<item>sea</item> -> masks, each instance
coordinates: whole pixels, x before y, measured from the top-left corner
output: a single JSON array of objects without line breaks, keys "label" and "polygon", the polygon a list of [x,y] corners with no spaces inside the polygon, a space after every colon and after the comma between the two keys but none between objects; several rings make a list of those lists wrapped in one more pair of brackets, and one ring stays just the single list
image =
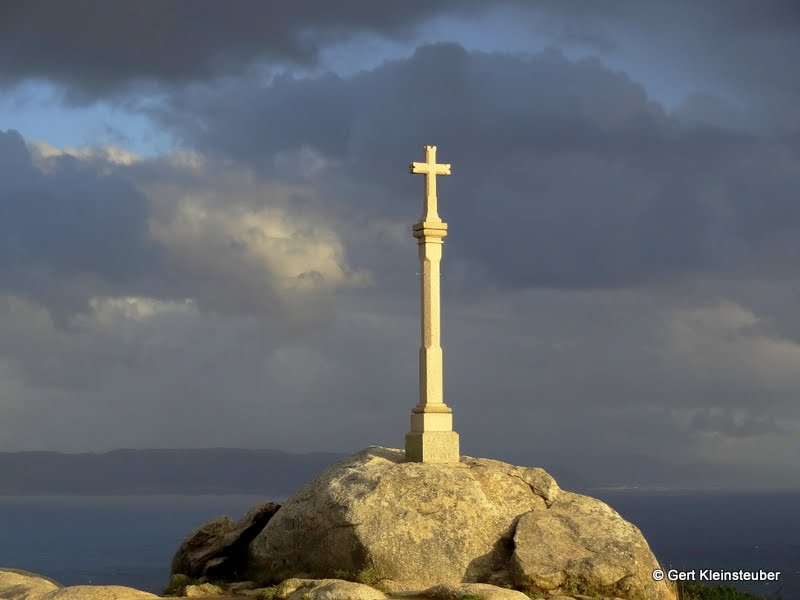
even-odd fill
[{"label": "sea", "polygon": [[[185,536],[202,523],[222,513],[237,519],[251,507],[267,500],[284,500],[254,495],[216,495],[76,496],[0,496],[0,567],[13,567],[43,574],[63,584],[126,585],[160,594],[168,582],[171,557]],[[717,570],[753,570],[780,571],[778,582],[733,584],[738,589],[769,597],[781,596],[785,600],[800,600],[800,492],[681,492],[629,490],[585,490],[589,494],[603,500],[641,529],[663,567],[684,571]]]}]

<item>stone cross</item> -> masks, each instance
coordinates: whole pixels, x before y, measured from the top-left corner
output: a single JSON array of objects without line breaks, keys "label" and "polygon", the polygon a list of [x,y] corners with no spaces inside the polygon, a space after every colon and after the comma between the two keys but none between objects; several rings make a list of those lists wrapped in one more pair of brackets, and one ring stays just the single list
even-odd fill
[{"label": "stone cross", "polygon": [[452,428],[452,409],[445,404],[443,397],[442,350],[440,343],[440,264],[442,253],[443,239],[447,234],[447,224],[441,220],[437,212],[436,175],[450,175],[450,164],[436,164],[436,146],[425,146],[426,162],[413,162],[410,166],[411,174],[424,174],[426,179],[423,217],[421,221],[413,226],[413,235],[418,241],[418,249],[421,266],[421,332],[422,342],[419,354],[420,387],[418,404],[412,409],[410,432],[406,435],[405,446],[406,460],[416,462],[459,462],[459,436]]},{"label": "stone cross", "polygon": [[451,164],[436,164],[436,146],[425,146],[426,156],[426,162],[412,162],[410,166],[410,172],[413,174],[424,174],[426,179],[423,217],[421,222],[441,222],[437,209],[436,178],[437,175],[450,175]]}]

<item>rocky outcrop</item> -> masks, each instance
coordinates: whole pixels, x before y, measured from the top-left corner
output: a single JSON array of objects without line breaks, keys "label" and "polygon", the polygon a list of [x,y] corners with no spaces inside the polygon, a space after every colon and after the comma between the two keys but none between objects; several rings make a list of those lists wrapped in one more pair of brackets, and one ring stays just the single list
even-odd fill
[{"label": "rocky outcrop", "polygon": [[290,578],[278,586],[244,591],[244,595],[259,599],[268,598],[275,600],[466,600],[470,599],[489,600],[530,600],[531,597],[543,600],[624,600],[612,597],[593,595],[557,596],[537,594],[530,596],[516,590],[479,583],[442,584],[421,590],[411,590],[403,592],[384,592],[367,585],[336,579],[318,579]]},{"label": "rocky outcrop", "polygon": [[182,574],[197,578],[204,577],[232,581],[243,578],[247,560],[248,545],[265,526],[281,506],[277,504],[269,502],[255,507],[237,522],[226,516],[218,517],[202,525],[188,536],[182,543],[172,559],[171,574]]},{"label": "rocky outcrop", "polygon": [[641,533],[601,501],[560,490],[555,481],[542,469],[520,467],[493,460],[462,457],[460,464],[405,463],[403,451],[371,446],[324,471],[285,503],[250,545],[250,566],[255,570],[287,575],[303,571],[321,577],[338,570],[357,572],[366,567],[408,588],[421,589],[439,584],[492,582],[546,595],[586,593],[610,596],[620,591],[623,598],[638,598],[636,590],[646,590],[648,600],[675,600],[666,584],[653,582],[650,576],[657,563]]},{"label": "rocky outcrop", "polygon": [[[425,589],[387,592],[383,587],[388,581],[376,583],[378,589],[369,585],[333,578],[321,579],[291,578],[274,587],[254,589],[254,582],[240,582],[224,589],[211,584],[190,585],[185,588],[184,596],[210,599],[217,594],[229,599],[250,597],[254,600],[262,600],[266,597],[276,600],[463,600],[467,598],[479,598],[483,600],[527,600],[528,596],[517,591],[482,583],[442,584]],[[131,588],[119,586],[74,586],[64,587],[42,576],[24,571],[0,568],[0,600],[151,600],[158,597],[152,594]],[[610,597],[593,595],[539,595],[534,596],[546,600],[617,600]]]},{"label": "rocky outcrop", "polygon": [[185,597],[204,597],[209,596],[222,595],[224,592],[222,588],[214,584],[208,583],[201,583],[203,584],[192,585],[188,585],[185,587],[184,594]]}]

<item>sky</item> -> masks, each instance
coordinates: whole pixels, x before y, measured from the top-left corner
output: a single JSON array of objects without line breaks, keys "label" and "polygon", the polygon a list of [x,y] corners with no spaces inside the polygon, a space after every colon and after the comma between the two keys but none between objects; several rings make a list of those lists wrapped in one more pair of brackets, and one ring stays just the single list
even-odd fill
[{"label": "sky", "polygon": [[421,215],[423,178],[408,175],[408,162],[423,160],[423,145],[436,145],[453,174],[438,181],[440,215],[450,224],[442,262],[444,391],[464,453],[579,474],[594,481],[703,487],[800,488],[800,131],[800,7],[793,1],[600,2],[499,0],[479,3],[449,1],[231,2],[108,3],[19,0],[0,6],[0,451],[221,447],[353,452],[371,444],[401,447],[417,397],[419,329],[418,258],[410,227]]}]

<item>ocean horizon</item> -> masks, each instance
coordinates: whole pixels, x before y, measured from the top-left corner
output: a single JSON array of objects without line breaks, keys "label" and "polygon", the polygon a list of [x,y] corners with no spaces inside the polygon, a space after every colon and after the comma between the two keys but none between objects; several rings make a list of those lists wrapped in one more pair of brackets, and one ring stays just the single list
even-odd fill
[{"label": "ocean horizon", "polygon": [[[285,501],[286,497],[248,494],[164,495],[24,496],[0,496],[0,567],[20,568],[44,575],[66,585],[124,585],[159,594],[167,586],[171,559],[179,544],[194,528],[222,513],[238,519],[251,507],[266,501]],[[600,498],[641,529],[663,567],[684,570],[765,570],[782,572],[777,582],[731,584],[739,589],[765,595],[781,592],[785,600],[800,598],[800,522],[795,513],[800,501],[800,492],[747,492],[668,490],[593,489],[585,492]]]}]

